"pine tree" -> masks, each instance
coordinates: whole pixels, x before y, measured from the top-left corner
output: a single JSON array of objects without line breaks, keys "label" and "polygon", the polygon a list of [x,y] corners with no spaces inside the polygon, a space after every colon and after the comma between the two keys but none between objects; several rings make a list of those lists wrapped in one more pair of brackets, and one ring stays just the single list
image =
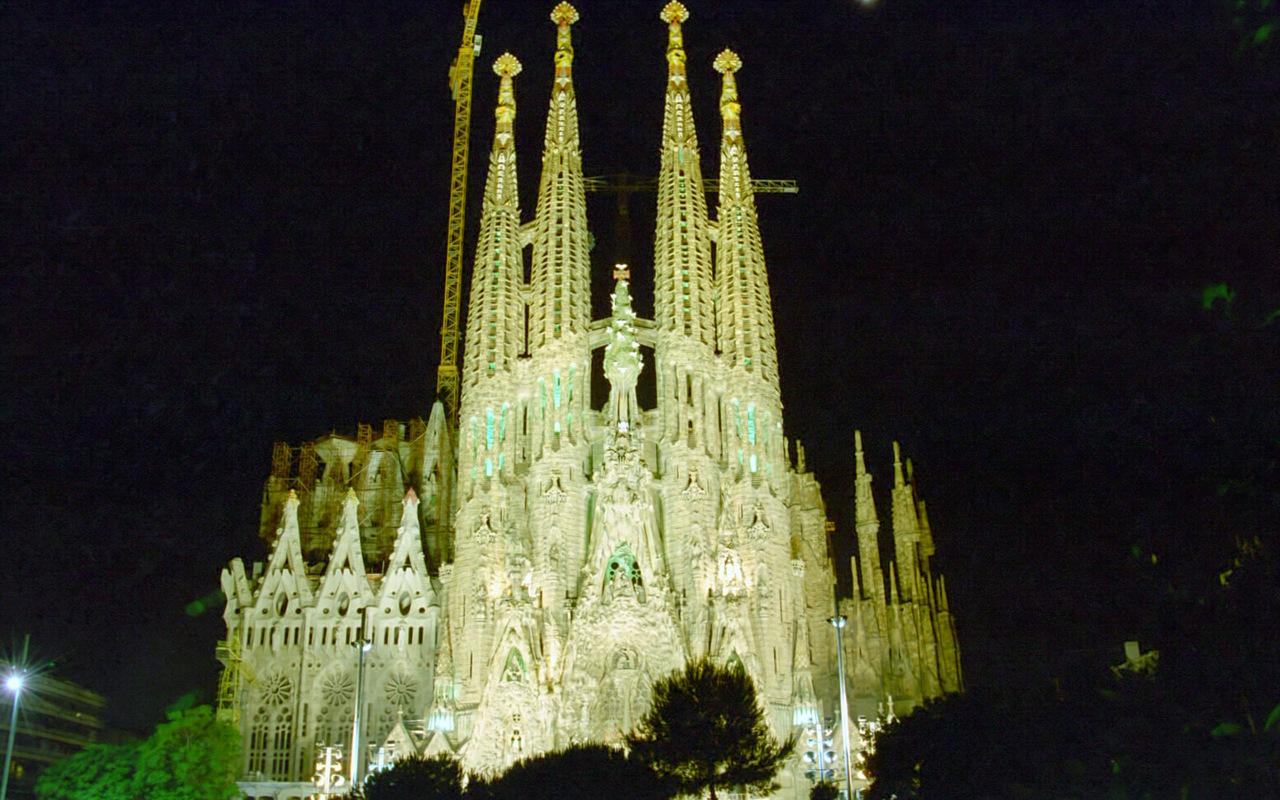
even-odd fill
[{"label": "pine tree", "polygon": [[752,681],[741,666],[725,667],[703,658],[654,684],[651,707],[627,741],[633,756],[646,765],[679,794],[696,795],[709,790],[711,800],[715,800],[717,788],[740,786],[755,794],[768,794],[778,787],[773,778],[794,749],[794,737],[780,743],[770,733]]}]

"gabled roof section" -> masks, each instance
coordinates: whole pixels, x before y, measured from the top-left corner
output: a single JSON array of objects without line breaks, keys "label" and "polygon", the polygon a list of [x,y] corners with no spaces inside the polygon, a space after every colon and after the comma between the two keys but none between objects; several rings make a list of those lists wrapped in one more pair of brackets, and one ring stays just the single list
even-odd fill
[{"label": "gabled roof section", "polygon": [[278,530],[272,553],[256,598],[256,605],[260,607],[272,604],[282,591],[291,604],[314,605],[314,599],[306,572],[306,563],[303,558],[297,512],[299,500],[295,491],[291,489],[284,504],[282,524]]},{"label": "gabled roof section", "polygon": [[373,594],[366,575],[361,545],[358,511],[359,501],[353,489],[348,489],[332,554],[325,571],[321,589],[322,599],[330,600],[343,590],[353,597],[359,597],[367,602]]},{"label": "gabled roof section", "polygon": [[423,551],[418,513],[419,499],[411,487],[403,500],[404,509],[392,554],[388,562],[381,586],[381,602],[384,607],[396,607],[401,595],[407,592],[412,599],[412,613],[422,613],[437,601],[431,584]]}]

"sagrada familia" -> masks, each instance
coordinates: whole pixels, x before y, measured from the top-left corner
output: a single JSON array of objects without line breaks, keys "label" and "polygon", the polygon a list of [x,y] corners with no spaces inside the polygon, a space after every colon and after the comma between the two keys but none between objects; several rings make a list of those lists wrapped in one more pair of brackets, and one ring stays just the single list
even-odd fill
[{"label": "sagrada familia", "polygon": [[[838,712],[834,553],[854,548],[852,596],[842,599],[845,677],[851,716],[902,715],[925,699],[962,688],[959,650],[943,579],[930,567],[934,549],[928,518],[894,446],[891,562],[882,566],[880,524],[859,437],[855,454],[856,548],[833,544],[819,485],[784,435],[774,322],[737,86],[740,57],[726,49],[713,64],[722,77],[717,207],[710,217],[685,68],[682,4],[671,1],[661,13],[669,38],[654,253],[654,320],[639,319],[633,310],[627,269],[615,268],[611,316],[593,321],[583,164],[573,80],[572,5],[555,7],[557,46],[536,210],[525,223],[517,194],[515,57],[504,53],[493,66],[501,80],[469,300],[458,427],[437,402],[428,419],[359,426],[355,437],[330,434],[295,447],[277,443],[260,523],[271,557],[249,570],[236,558],[222,574],[227,629],[220,713],[243,730],[245,786],[251,797],[312,795],[316,773],[354,759],[362,772],[408,754],[454,753],[471,773],[494,774],[523,757],[590,740],[617,744],[648,708],[651,683],[701,656],[743,667],[753,679],[771,726],[780,737]],[[592,352],[601,349],[608,394],[601,408],[591,404]],[[649,368],[656,379],[656,408],[641,408],[636,381]],[[779,780],[802,781],[799,759]]]}]

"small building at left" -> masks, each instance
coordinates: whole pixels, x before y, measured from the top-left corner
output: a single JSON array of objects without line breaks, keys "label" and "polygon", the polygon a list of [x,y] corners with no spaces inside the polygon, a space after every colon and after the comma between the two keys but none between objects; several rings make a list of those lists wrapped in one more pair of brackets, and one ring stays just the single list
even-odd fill
[{"label": "small building at left", "polygon": [[[8,800],[32,800],[35,796],[35,784],[42,771],[52,764],[106,739],[103,718],[106,701],[101,695],[74,683],[45,675],[34,678],[34,683],[23,690],[20,697],[8,787]],[[0,744],[8,742],[13,696],[10,692],[0,690]]]}]

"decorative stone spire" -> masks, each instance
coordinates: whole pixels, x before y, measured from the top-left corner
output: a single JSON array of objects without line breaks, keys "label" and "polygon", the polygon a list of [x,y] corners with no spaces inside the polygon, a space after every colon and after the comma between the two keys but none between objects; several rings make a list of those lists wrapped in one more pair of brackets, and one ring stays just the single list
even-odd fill
[{"label": "decorative stone spire", "polygon": [[903,601],[918,599],[917,587],[921,562],[919,551],[919,533],[913,487],[905,481],[899,444],[895,441],[893,445],[894,455],[894,477],[895,483],[892,493],[892,522],[895,547],[895,556],[900,574],[900,588]]},{"label": "decorative stone spire", "polygon": [[585,333],[590,315],[590,289],[585,191],[583,181],[576,102],[572,79],[573,50],[570,25],[578,19],[578,13],[568,2],[561,2],[550,16],[557,25],[557,48],[555,56],[555,76],[546,128],[533,250],[531,319],[529,324],[531,354],[553,341]]},{"label": "decorative stone spire", "polygon": [[862,598],[872,597],[883,598],[884,591],[879,554],[879,523],[872,488],[872,477],[866,470],[860,430],[855,430],[855,511]]},{"label": "decorative stone spire", "polygon": [[636,395],[636,384],[643,365],[643,361],[635,331],[635,316],[629,292],[629,272],[625,265],[618,265],[614,272],[616,281],[615,290],[611,296],[612,313],[609,326],[609,333],[604,355],[604,372],[610,384],[609,414],[611,422],[618,433],[628,433],[639,419],[639,410]]},{"label": "decorative stone spire", "polygon": [[683,83],[685,76],[686,55],[684,51],[681,24],[690,17],[685,6],[677,0],[673,0],[666,4],[660,13],[660,19],[669,25],[669,33],[667,54],[669,81],[673,83]]},{"label": "decorative stone spire", "polygon": [[658,205],[655,240],[655,320],[661,330],[678,332],[713,350],[715,343],[711,243],[698,144],[685,72],[685,57],[681,24],[689,15],[682,3],[673,1],[664,6],[660,16],[668,25],[668,81],[665,98],[662,147],[658,186]]},{"label": "decorative stone spire", "polygon": [[719,283],[720,309],[718,319],[720,346],[729,366],[759,375],[776,398],[779,394],[775,335],[767,276],[743,134],[735,73],[742,67],[741,59],[731,50],[725,49],[715,59],[714,68],[723,75],[720,106],[723,128],[721,146],[718,222],[719,228],[716,270]]},{"label": "decorative stone spire", "polygon": [[551,13],[550,19],[557,24],[557,48],[555,56],[556,70],[555,74],[557,85],[565,84],[571,80],[572,63],[574,54],[572,45],[571,28],[572,24],[578,21],[580,17],[575,7],[567,2],[559,2]]},{"label": "decorative stone spire", "polygon": [[455,727],[455,716],[456,684],[448,626],[442,626],[439,633],[439,641],[437,645],[433,698],[427,720],[427,729],[438,734],[451,734]]},{"label": "decorative stone spire", "polygon": [[524,272],[519,234],[520,212],[518,198],[517,165],[513,126],[516,110],[513,79],[521,70],[521,63],[511,53],[505,53],[494,62],[493,69],[500,77],[494,140],[491,153],[473,269],[465,346],[464,371],[465,376],[463,406],[468,406],[468,389],[474,387],[483,379],[506,373],[525,348],[524,310],[520,290]]},{"label": "decorative stone spire", "polygon": [[856,517],[858,524],[871,523],[879,523],[871,487],[872,477],[866,468],[865,459],[860,430],[855,430],[855,445]]}]

